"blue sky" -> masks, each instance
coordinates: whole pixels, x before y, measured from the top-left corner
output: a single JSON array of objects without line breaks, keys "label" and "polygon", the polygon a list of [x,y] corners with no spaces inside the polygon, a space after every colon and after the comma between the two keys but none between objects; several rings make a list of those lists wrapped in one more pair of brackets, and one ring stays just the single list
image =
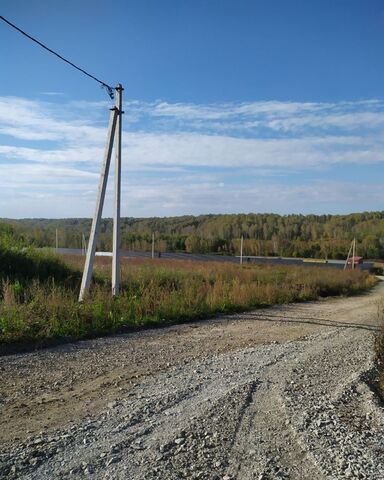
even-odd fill
[{"label": "blue sky", "polygon": [[[383,209],[384,137],[384,2],[377,0],[244,0],[80,1],[2,0],[0,14],[109,84],[124,84],[123,216],[161,216],[226,212],[333,213]],[[100,86],[63,63],[0,22],[0,217],[63,217],[92,216],[111,102]],[[110,188],[104,214],[110,217],[112,192]]]}]

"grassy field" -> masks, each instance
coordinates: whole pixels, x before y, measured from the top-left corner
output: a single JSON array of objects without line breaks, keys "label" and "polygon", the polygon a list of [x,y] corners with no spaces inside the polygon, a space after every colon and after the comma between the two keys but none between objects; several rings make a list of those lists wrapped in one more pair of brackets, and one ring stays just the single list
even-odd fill
[{"label": "grassy field", "polygon": [[22,343],[42,343],[54,339],[77,339],[101,335],[121,330],[180,322],[207,317],[214,314],[240,311],[267,305],[315,299],[321,296],[352,294],[370,287],[375,283],[375,278],[359,271],[340,271],[335,269],[282,266],[241,266],[230,264],[160,260],[122,260],[122,294],[117,298],[110,298],[110,258],[97,258],[95,280],[90,293],[82,304],[77,301],[83,257],[48,258],[34,253],[27,253],[20,259],[11,259],[7,269],[0,270],[0,340],[1,344]]}]

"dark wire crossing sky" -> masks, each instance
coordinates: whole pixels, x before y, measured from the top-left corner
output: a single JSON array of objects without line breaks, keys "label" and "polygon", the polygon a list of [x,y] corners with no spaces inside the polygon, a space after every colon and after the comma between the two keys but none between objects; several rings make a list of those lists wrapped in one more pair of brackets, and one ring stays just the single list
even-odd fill
[{"label": "dark wire crossing sky", "polygon": [[64,57],[47,46],[34,37],[29,34],[13,23],[4,17],[0,15],[0,20],[10,27],[15,30],[26,38],[39,46],[49,53],[57,57],[61,61],[74,68],[83,74],[100,84],[102,88],[105,88],[110,98],[113,99],[114,95],[113,89],[112,87],[96,77],[85,70]]},{"label": "dark wire crossing sky", "polygon": [[[384,42],[384,3],[380,0],[225,0],[161,0],[100,1],[94,0],[57,2],[14,0],[2,0],[1,14],[87,70],[93,72],[113,86],[120,82],[126,86],[132,98],[147,100],[165,98],[170,101],[208,102],[263,100],[270,99],[308,101],[328,101],[381,97],[384,78],[383,46]],[[80,80],[75,72],[47,57],[34,44],[26,45],[26,40],[10,29],[0,28],[0,49],[3,66],[1,88],[12,95],[23,91],[28,95],[37,91],[60,90],[79,98],[93,97],[93,88],[85,79]]]}]

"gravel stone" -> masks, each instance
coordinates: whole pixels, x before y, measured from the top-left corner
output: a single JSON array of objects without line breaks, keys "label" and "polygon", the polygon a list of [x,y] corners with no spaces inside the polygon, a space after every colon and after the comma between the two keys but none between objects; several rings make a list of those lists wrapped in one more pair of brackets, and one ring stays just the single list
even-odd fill
[{"label": "gravel stone", "polygon": [[[375,368],[372,358],[372,346],[376,325],[376,302],[384,292],[381,284],[369,295],[284,306],[233,315],[205,323],[175,327],[160,331],[118,336],[43,351],[0,357],[1,386],[2,409],[13,408],[16,403],[23,412],[33,404],[44,418],[51,402],[61,402],[57,390],[47,391],[46,376],[50,375],[56,358],[71,368],[60,370],[50,385],[56,389],[65,387],[65,395],[80,395],[87,408],[75,418],[70,415],[60,423],[49,428],[27,428],[0,443],[0,479],[57,480],[68,477],[113,480],[174,480],[182,478],[212,480],[286,480],[384,479],[384,411],[371,386]],[[209,348],[198,352],[184,343],[177,360],[170,363],[170,351],[162,351],[162,335],[172,335],[173,348],[182,332],[188,332],[190,345],[201,345],[206,331],[213,335],[217,328],[223,338],[220,342],[227,342],[226,335],[235,336],[237,327],[247,331],[246,340],[221,351],[208,335]],[[167,359],[145,375],[136,373],[123,381],[124,371],[107,370],[107,364],[152,361],[154,365],[161,354]],[[92,388],[105,397],[103,408],[92,408],[87,390],[82,393],[78,386],[80,380],[92,375],[94,369],[100,377],[93,378]],[[278,341],[259,342],[262,321],[277,334]],[[306,332],[305,336],[284,341],[281,334],[293,326]],[[138,345],[153,344],[155,356],[142,355]],[[12,382],[14,387],[12,398],[8,392]],[[184,357],[187,348],[195,354]],[[33,376],[34,382],[21,380]],[[18,422],[16,410],[11,418]],[[115,399],[108,397],[111,388]],[[311,335],[306,329],[312,324]],[[40,377],[36,366],[40,362]]]}]

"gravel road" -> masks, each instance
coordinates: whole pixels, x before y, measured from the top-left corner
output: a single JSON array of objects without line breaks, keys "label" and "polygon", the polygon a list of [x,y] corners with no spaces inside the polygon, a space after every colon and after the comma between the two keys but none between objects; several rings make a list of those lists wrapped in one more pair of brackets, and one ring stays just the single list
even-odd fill
[{"label": "gravel road", "polygon": [[369,294],[261,309],[244,314],[230,315],[206,321],[76,343],[35,352],[0,357],[0,479],[50,479],[79,478],[144,480],[209,479],[309,479],[384,479],[384,408],[370,388],[373,373],[372,344],[377,325],[377,308],[384,291],[384,281]]}]

